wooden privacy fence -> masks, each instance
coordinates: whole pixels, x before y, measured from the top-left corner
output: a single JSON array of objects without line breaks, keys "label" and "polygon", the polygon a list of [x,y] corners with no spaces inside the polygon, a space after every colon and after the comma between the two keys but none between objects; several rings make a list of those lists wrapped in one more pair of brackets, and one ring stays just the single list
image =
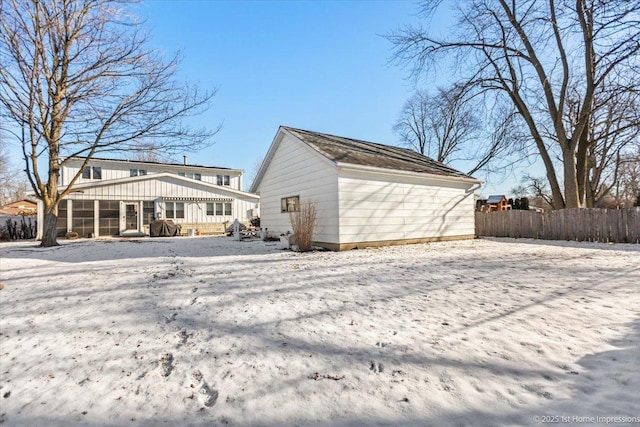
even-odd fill
[{"label": "wooden privacy fence", "polygon": [[568,209],[543,212],[514,210],[488,213],[480,212],[475,212],[476,236],[484,236],[522,238],[530,238],[550,240],[565,240],[588,241],[623,243],[640,243],[640,207],[624,209]]}]

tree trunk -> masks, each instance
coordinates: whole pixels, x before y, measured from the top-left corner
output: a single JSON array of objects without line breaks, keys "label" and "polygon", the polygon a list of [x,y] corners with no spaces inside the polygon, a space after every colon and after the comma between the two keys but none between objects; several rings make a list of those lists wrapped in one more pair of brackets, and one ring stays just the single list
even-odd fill
[{"label": "tree trunk", "polygon": [[43,228],[43,232],[41,244],[42,247],[46,247],[59,246],[59,243],[57,241],[56,231],[58,211],[57,204],[52,205],[54,206],[47,206],[45,205],[44,209]]},{"label": "tree trunk", "polygon": [[572,208],[580,208],[581,206],[578,184],[576,165],[576,161],[573,149],[563,147],[564,186],[564,192],[565,208],[569,209]]}]

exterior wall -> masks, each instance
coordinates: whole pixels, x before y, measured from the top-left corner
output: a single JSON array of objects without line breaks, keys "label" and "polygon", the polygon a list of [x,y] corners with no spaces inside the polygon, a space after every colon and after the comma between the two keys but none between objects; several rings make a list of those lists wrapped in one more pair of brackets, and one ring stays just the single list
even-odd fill
[{"label": "exterior wall", "polygon": [[426,177],[393,176],[389,174],[379,174],[356,171],[341,171],[338,181],[339,203],[339,244],[345,247],[354,247],[347,245],[360,242],[378,242],[391,241],[396,243],[404,241],[409,242],[457,237],[473,237],[475,230],[473,191],[468,191],[473,187],[472,183],[452,181],[431,180]]},{"label": "exterior wall", "polygon": [[[154,213],[158,219],[172,219],[175,223],[183,225],[183,234],[186,234],[187,228],[202,228],[203,232],[218,232],[219,227],[213,225],[233,222],[236,218],[243,223],[249,221],[258,203],[258,198],[254,196],[244,196],[228,193],[222,187],[219,192],[196,181],[191,185],[186,185],[179,177],[164,176],[157,178],[151,177],[140,181],[115,184],[104,183],[98,187],[82,188],[78,192],[73,192],[60,204],[68,207],[66,222],[68,230],[73,230],[73,209],[74,201],[85,200],[95,201],[94,219],[96,223],[94,233],[98,237],[99,209],[98,200],[120,201],[120,216],[124,215],[124,204],[136,204],[138,208],[138,232],[144,232],[142,217],[143,209],[143,201],[154,201]],[[232,215],[207,215],[207,204],[216,202],[232,203]],[[167,218],[165,211],[166,202],[177,202],[184,203],[184,218]],[[42,236],[41,219],[38,223],[38,237]],[[42,215],[41,207],[38,216]]]},{"label": "exterior wall", "polygon": [[[68,199],[103,200],[141,201],[154,201],[159,202],[155,212],[164,212],[164,201],[185,202],[185,219],[175,219],[175,223],[186,222],[218,222],[233,221],[236,217],[241,221],[248,221],[251,217],[251,209],[255,208],[257,201],[249,199],[244,200],[233,197],[223,191],[216,193],[210,189],[202,187],[198,188],[198,184],[194,183],[192,187],[187,186],[177,180],[164,177],[160,179],[148,179],[143,181],[101,186],[96,188],[84,189],[82,193],[72,193]],[[216,216],[208,216],[206,210],[206,202],[219,201],[233,202],[233,210],[232,215]],[[161,216],[166,219],[166,214]]]},{"label": "exterior wall", "polygon": [[[218,169],[205,167],[173,165],[169,164],[161,164],[119,161],[107,161],[98,159],[89,161],[89,166],[100,166],[102,169],[102,176],[101,180],[79,178],[75,184],[89,183],[93,183],[115,179],[130,178],[130,169],[144,169],[149,174],[166,172],[174,174],[182,173],[197,173],[201,175],[201,181],[216,185],[218,175],[230,175],[230,185],[226,187],[241,191],[242,181],[241,176],[243,171],[230,169]],[[62,181],[61,186],[67,185],[80,169],[82,161],[78,159],[70,162],[63,167],[62,174]]]},{"label": "exterior wall", "polygon": [[337,172],[334,166],[305,144],[295,141],[291,136],[284,134],[283,138],[272,157],[259,185],[260,199],[261,227],[267,228],[270,236],[277,236],[291,230],[289,214],[281,212],[281,199],[285,197],[299,196],[301,205],[309,202],[315,204],[317,211],[317,221],[314,233],[314,240],[319,242],[338,243],[338,219]]}]

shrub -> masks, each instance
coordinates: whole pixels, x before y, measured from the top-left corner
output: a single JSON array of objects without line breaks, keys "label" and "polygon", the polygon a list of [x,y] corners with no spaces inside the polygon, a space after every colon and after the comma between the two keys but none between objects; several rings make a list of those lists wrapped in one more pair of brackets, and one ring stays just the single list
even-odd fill
[{"label": "shrub", "polygon": [[293,231],[295,242],[299,251],[303,252],[311,250],[313,238],[313,232],[316,220],[316,210],[315,205],[308,203],[300,206],[298,211],[290,212],[290,221]]}]

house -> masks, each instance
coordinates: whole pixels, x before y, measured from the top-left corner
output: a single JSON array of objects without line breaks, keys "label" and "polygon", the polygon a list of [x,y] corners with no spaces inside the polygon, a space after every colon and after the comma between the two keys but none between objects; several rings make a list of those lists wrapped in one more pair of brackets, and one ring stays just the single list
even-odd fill
[{"label": "house", "polygon": [[512,206],[508,202],[508,200],[505,195],[490,195],[486,202],[481,210],[486,212],[490,212],[510,210]]},{"label": "house", "polygon": [[[80,237],[99,236],[124,236],[149,234],[149,224],[154,220],[170,220],[181,225],[183,234],[197,230],[204,234],[224,233],[225,224],[237,219],[242,222],[249,221],[258,207],[259,199],[258,195],[242,192],[242,170],[186,164],[186,156],[184,164],[175,164],[95,158],[90,159],[70,193],[59,205],[57,225],[57,236],[63,236],[69,231],[76,231]],[[65,189],[84,163],[85,158],[68,158],[61,169],[61,190]],[[42,236],[43,203],[38,200],[38,239]]]},{"label": "house", "polygon": [[316,206],[317,218],[313,239],[316,245],[335,250],[345,250],[361,247],[473,238],[475,233],[474,204],[473,191],[481,185],[479,181],[411,150],[315,132],[281,126],[274,139],[249,191],[260,193],[261,225],[274,237],[291,230],[288,212],[297,210],[301,204],[312,203]]},{"label": "house", "polygon": [[7,215],[35,215],[37,211],[37,203],[31,200],[25,199],[12,202],[0,207],[0,214]]}]

